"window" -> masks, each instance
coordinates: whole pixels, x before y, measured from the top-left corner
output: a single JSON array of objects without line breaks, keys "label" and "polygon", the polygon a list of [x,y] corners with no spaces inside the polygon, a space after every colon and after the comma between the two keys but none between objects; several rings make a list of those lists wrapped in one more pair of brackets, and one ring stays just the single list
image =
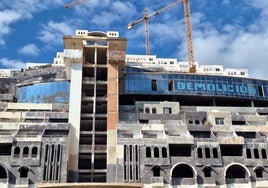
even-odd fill
[{"label": "window", "polygon": [[27,167],[23,167],[21,168],[20,169],[20,178],[27,178],[28,176],[28,168]]},{"label": "window", "polygon": [[206,158],[210,158],[210,149],[209,148],[205,148],[205,152]]},{"label": "window", "polygon": [[258,85],[258,88],[259,96],[263,97],[264,96],[263,87],[261,84],[259,87]]},{"label": "window", "polygon": [[35,158],[37,157],[37,151],[38,151],[37,147],[33,147],[32,150],[32,157]]},{"label": "window", "polygon": [[23,158],[24,158],[28,157],[29,152],[29,148],[28,147],[24,147],[23,152]]},{"label": "window", "polygon": [[257,168],[255,171],[257,179],[258,178],[263,178],[263,172],[261,168]]},{"label": "window", "polygon": [[154,156],[155,158],[159,158],[159,150],[156,146],[154,149]]},{"label": "window", "polygon": [[157,113],[156,108],[152,108],[152,113],[155,114]]},{"label": "window", "polygon": [[259,159],[259,155],[258,150],[256,147],[254,150],[254,157],[257,159]]},{"label": "window", "polygon": [[215,118],[215,124],[218,125],[224,125],[224,118]]},{"label": "window", "polygon": [[153,176],[156,177],[160,177],[160,172],[161,168],[159,166],[155,166],[152,168],[153,174]]},{"label": "window", "polygon": [[246,154],[247,158],[252,158],[251,151],[248,147],[246,150]]},{"label": "window", "polygon": [[20,148],[18,147],[16,147],[14,151],[14,157],[18,158],[20,154]]},{"label": "window", "polygon": [[197,153],[198,151],[198,158],[203,158],[202,149],[203,148],[198,148]]},{"label": "window", "polygon": [[267,156],[266,149],[262,149],[261,152],[262,153],[262,157],[263,159],[267,159]]},{"label": "window", "polygon": [[218,68],[216,68],[217,73],[219,71],[221,70]]},{"label": "window", "polygon": [[150,147],[146,147],[146,157],[149,158],[151,157],[151,148]]},{"label": "window", "polygon": [[156,80],[152,80],[151,83],[151,87],[152,91],[157,91],[157,81]]},{"label": "window", "polygon": [[207,177],[211,177],[211,168],[209,167],[205,167],[204,170],[204,176]]},{"label": "window", "polygon": [[164,146],[162,149],[162,156],[163,158],[167,158],[167,150]]},{"label": "window", "polygon": [[213,148],[213,156],[214,158],[218,158],[218,152],[217,148]]},{"label": "window", "polygon": [[145,113],[150,113],[150,110],[147,106],[145,109]]},{"label": "window", "polygon": [[168,89],[169,91],[173,91],[173,80],[169,80],[168,83]]},{"label": "window", "polygon": [[171,114],[172,112],[171,108],[165,107],[163,109],[163,113],[166,114]]}]

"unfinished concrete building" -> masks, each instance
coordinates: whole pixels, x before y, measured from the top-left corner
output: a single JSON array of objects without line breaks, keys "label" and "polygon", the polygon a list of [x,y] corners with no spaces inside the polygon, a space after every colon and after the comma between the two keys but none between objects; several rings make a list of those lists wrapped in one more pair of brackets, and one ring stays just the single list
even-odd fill
[{"label": "unfinished concrete building", "polygon": [[69,108],[68,104],[69,98],[69,83],[66,78],[66,72],[64,67],[53,67],[50,65],[41,68],[15,71],[12,71],[9,77],[0,78],[1,87],[0,124],[0,155],[1,159],[0,166],[0,187],[36,187],[36,183],[45,182],[67,182],[67,171],[69,132],[68,114]]},{"label": "unfinished concrete building", "polygon": [[[64,36],[64,51],[58,54],[55,64],[64,66],[45,66],[22,71],[15,71],[13,75],[7,78],[1,78],[1,99],[0,128],[1,140],[0,155],[3,159],[0,164],[0,178],[2,185],[50,187],[64,186],[75,187],[95,186],[120,187],[268,187],[267,143],[268,133],[268,81],[248,78],[246,70],[231,69],[225,72],[221,66],[211,67],[202,66],[196,74],[185,73],[185,63],[176,65],[183,71],[176,71],[173,59],[169,66],[170,71],[158,66],[148,66],[157,62],[150,56],[126,56],[126,38],[120,38],[118,32],[89,32],[85,30],[77,30],[75,36]],[[162,59],[157,61],[164,66],[170,59]],[[145,66],[130,61],[142,60]]]}]

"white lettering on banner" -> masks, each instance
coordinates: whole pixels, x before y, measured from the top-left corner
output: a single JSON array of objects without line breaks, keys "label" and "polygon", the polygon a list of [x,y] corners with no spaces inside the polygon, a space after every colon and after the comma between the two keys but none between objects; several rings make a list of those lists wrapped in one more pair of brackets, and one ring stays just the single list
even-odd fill
[{"label": "white lettering on banner", "polygon": [[[212,83],[202,83],[184,82],[177,82],[177,90],[194,91],[202,91],[207,92],[205,91],[212,92],[227,92],[231,93],[248,94],[249,92],[250,91],[255,89],[251,87],[247,87],[250,85],[244,85],[230,84]],[[250,93],[252,93],[251,91]]]}]

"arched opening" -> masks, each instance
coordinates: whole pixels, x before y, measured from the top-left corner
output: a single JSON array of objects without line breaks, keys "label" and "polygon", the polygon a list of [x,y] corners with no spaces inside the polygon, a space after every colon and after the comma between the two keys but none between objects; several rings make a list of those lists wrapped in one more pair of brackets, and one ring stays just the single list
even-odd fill
[{"label": "arched opening", "polygon": [[154,149],[154,156],[155,158],[159,158],[159,150],[156,146]]},{"label": "arched opening", "polygon": [[255,169],[256,178],[263,178],[263,169],[259,167]]},{"label": "arched opening", "polygon": [[246,154],[247,158],[252,158],[251,151],[248,147],[246,150]]},{"label": "arched opening", "polygon": [[152,169],[153,173],[153,177],[160,177],[160,173],[161,167],[159,166],[154,166]]},{"label": "arched opening", "polygon": [[204,177],[211,177],[211,171],[212,171],[211,167],[207,166],[203,169],[204,175]]},{"label": "arched opening", "polygon": [[198,148],[197,150],[198,156],[198,158],[203,158],[202,149],[203,148]]},{"label": "arched opening", "polygon": [[167,150],[164,146],[162,149],[162,156],[163,158],[167,158]]},{"label": "arched opening", "polygon": [[145,109],[145,113],[150,113],[150,110],[147,106]]},{"label": "arched opening", "polygon": [[20,148],[19,147],[15,147],[14,152],[14,157],[17,158],[19,157],[20,153]]},{"label": "arched opening", "polygon": [[226,180],[227,178],[236,179],[245,179],[246,177],[246,172],[245,168],[239,165],[235,164],[229,167],[228,168],[226,172]]},{"label": "arched opening", "polygon": [[20,174],[20,178],[28,178],[28,171],[29,171],[28,167],[21,167],[19,170]]},{"label": "arched opening", "polygon": [[146,156],[147,158],[151,158],[151,148],[150,147],[146,147]]},{"label": "arched opening", "polygon": [[258,150],[256,147],[254,150],[254,157],[257,159],[259,159],[259,155]]},{"label": "arched opening", "polygon": [[7,180],[7,173],[6,169],[2,166],[0,164],[0,180],[2,181],[5,180],[3,181]]},{"label": "arched opening", "polygon": [[157,113],[156,108],[152,108],[152,113],[155,114]]},{"label": "arched opening", "polygon": [[213,156],[214,158],[218,158],[218,152],[217,148],[213,148]]},{"label": "arched opening", "polygon": [[24,147],[23,152],[23,158],[24,158],[28,157],[29,152],[29,148],[28,147]]},{"label": "arched opening", "polygon": [[32,155],[31,153],[32,158],[36,158],[37,157],[37,153],[38,149],[37,147],[33,147],[32,150]]},{"label": "arched opening", "polygon": [[172,178],[192,178],[194,177],[194,173],[192,168],[188,165],[184,164],[180,164],[178,165],[173,169],[172,174]]},{"label": "arched opening", "polygon": [[262,149],[261,152],[262,153],[262,157],[263,159],[267,159],[267,156],[266,149]]},{"label": "arched opening", "polygon": [[205,148],[205,152],[206,158],[210,158],[210,149],[209,148]]}]

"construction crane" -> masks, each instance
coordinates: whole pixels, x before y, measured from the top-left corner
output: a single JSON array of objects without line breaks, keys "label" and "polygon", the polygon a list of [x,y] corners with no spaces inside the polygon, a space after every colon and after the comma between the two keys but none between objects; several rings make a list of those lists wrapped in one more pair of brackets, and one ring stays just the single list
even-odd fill
[{"label": "construction crane", "polygon": [[77,5],[78,4],[82,3],[86,1],[89,1],[87,0],[76,0],[74,1],[73,1],[65,5],[64,8],[67,9]]},{"label": "construction crane", "polygon": [[133,28],[136,25],[142,22],[146,23],[145,24],[145,37],[146,51],[146,55],[150,55],[150,50],[149,33],[148,20],[153,17],[173,7],[183,2],[184,1],[180,0],[178,1],[173,3],[159,10],[154,12],[149,15],[147,9],[144,10],[144,17],[136,21],[132,22],[128,24],[128,28],[129,30]]},{"label": "construction crane", "polygon": [[183,3],[184,5],[184,11],[185,27],[186,37],[187,47],[188,61],[189,69],[189,73],[195,73],[196,71],[196,67],[194,63],[194,56],[192,38],[192,30],[191,26],[190,9],[189,0],[178,0],[178,1],[171,4],[149,15],[148,14],[147,10],[145,9],[144,13],[144,17],[141,19],[136,21],[129,24],[128,25],[128,29],[130,29],[132,28],[136,25],[142,22],[146,23],[145,24],[145,33],[146,51],[146,55],[150,55],[150,49],[149,36],[148,23],[148,19],[149,19],[173,7],[179,4]]},{"label": "construction crane", "polygon": [[185,25],[186,35],[187,45],[188,61],[189,69],[189,73],[196,73],[196,67],[194,63],[194,54],[193,50],[192,35],[191,21],[190,14],[190,9],[189,0],[183,0],[184,5],[184,9]]}]

